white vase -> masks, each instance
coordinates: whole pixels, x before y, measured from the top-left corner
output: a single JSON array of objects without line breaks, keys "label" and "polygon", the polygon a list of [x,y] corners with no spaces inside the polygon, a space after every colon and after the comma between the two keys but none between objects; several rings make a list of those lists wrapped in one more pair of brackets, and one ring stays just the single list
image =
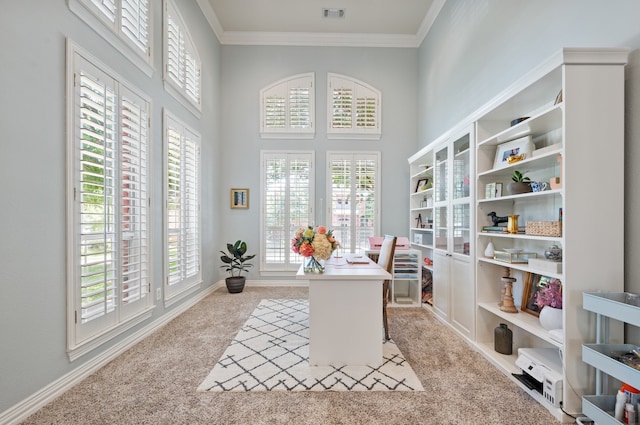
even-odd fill
[{"label": "white vase", "polygon": [[489,258],[493,258],[494,256],[495,248],[494,250],[494,245],[492,241],[490,241],[487,245],[487,246],[484,253],[485,257]]},{"label": "white vase", "polygon": [[542,327],[547,330],[559,329],[563,329],[562,309],[545,306],[540,312],[539,316],[539,320]]}]

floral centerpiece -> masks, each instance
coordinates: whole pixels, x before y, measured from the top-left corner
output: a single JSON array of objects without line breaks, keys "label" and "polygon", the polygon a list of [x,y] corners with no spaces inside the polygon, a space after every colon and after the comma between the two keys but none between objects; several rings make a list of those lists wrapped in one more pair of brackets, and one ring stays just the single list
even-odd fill
[{"label": "floral centerpiece", "polygon": [[292,251],[305,257],[304,268],[304,272],[323,272],[324,268],[317,260],[328,260],[331,256],[334,250],[338,248],[339,244],[333,235],[333,232],[324,226],[318,226],[315,230],[311,225],[306,228],[301,228],[297,230],[291,241]]},{"label": "floral centerpiece", "polygon": [[556,279],[551,279],[546,285],[538,290],[536,297],[535,304],[542,309],[539,314],[539,320],[542,327],[547,330],[559,329],[563,327],[562,310],[562,286],[560,280]]}]

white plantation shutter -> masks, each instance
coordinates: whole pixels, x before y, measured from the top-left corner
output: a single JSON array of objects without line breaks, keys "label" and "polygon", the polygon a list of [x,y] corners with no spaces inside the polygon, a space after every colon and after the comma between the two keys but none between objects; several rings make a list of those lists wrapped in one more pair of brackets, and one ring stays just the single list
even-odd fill
[{"label": "white plantation shutter", "polygon": [[120,222],[121,246],[122,299],[125,312],[132,310],[130,306],[137,301],[149,296],[149,267],[148,200],[149,196],[148,189],[148,124],[149,120],[148,112],[142,99],[126,89],[122,91],[121,113],[122,119],[121,128],[122,134],[120,167],[121,167],[120,179],[121,205],[122,214]]},{"label": "white plantation shutter", "polygon": [[91,0],[91,2],[104,17],[111,22],[115,23],[116,19],[117,7],[114,0]]},{"label": "white plantation shutter", "polygon": [[126,87],[120,78],[87,60],[74,49],[69,55],[72,72],[69,78],[72,94],[69,98],[73,105],[71,122],[69,159],[72,163],[69,183],[71,192],[69,223],[69,304],[71,321],[69,325],[69,349],[73,349],[148,309],[151,304],[148,247],[148,149],[150,104],[145,98]]},{"label": "white plantation shutter", "polygon": [[376,139],[381,137],[381,127],[380,118],[381,92],[366,83],[342,75],[328,73],[328,96],[327,101],[329,118],[327,128],[327,134],[328,138]]},{"label": "white plantation shutter", "polygon": [[315,131],[314,124],[315,97],[314,86],[315,73],[308,73],[289,77],[271,84],[260,91],[261,107],[261,134],[263,138],[273,138],[277,137],[288,138],[312,138]]},{"label": "white plantation shutter", "polygon": [[334,234],[346,252],[356,252],[366,249],[369,237],[379,235],[379,215],[378,201],[380,192],[379,183],[380,154],[376,152],[369,153],[365,152],[352,153],[348,152],[329,152],[328,157],[327,208],[330,228],[334,229]]},{"label": "white plantation shutter", "polygon": [[201,103],[201,62],[186,26],[172,1],[165,0],[165,48],[164,79],[169,84],[192,105],[199,111]]},{"label": "white plantation shutter", "polygon": [[[79,202],[79,228],[77,245],[79,256],[78,288],[80,292],[79,319],[81,324],[106,316],[115,311],[116,305],[117,272],[116,239],[116,201],[115,197],[116,153],[116,82],[87,63],[79,72],[79,94],[77,101],[80,137],[78,141],[79,157],[79,181],[76,198]],[[108,322],[114,322],[116,318],[112,317]]]},{"label": "white plantation shutter", "polygon": [[262,151],[262,157],[261,220],[262,224],[261,251],[263,255],[261,259],[261,270],[268,271],[274,271],[297,270],[302,260],[300,256],[291,251],[290,241],[297,228],[313,225],[314,179],[313,167],[314,157],[313,152],[298,152]]},{"label": "white plantation shutter", "polygon": [[95,17],[107,26],[111,33],[115,34],[139,55],[145,58],[146,63],[151,63],[149,0],[69,0],[70,8],[77,13],[90,25],[95,24],[84,14],[80,13],[75,4],[79,3],[85,8],[92,12]]},{"label": "white plantation shutter", "polygon": [[200,139],[196,133],[190,130],[175,118],[165,112],[165,139],[166,161],[165,179],[166,183],[166,245],[165,249],[166,265],[166,279],[169,297],[201,281],[200,264]]},{"label": "white plantation shutter", "polygon": [[121,11],[122,27],[123,33],[139,48],[143,51],[146,51],[148,44],[149,24],[149,15],[148,0],[121,0],[122,7]]}]

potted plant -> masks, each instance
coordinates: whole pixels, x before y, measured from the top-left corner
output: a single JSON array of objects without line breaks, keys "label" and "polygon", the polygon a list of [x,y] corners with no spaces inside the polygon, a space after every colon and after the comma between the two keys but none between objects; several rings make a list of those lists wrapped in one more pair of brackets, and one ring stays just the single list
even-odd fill
[{"label": "potted plant", "polygon": [[512,182],[508,184],[508,189],[509,193],[513,195],[518,194],[530,192],[532,191],[531,186],[531,182],[530,178],[525,176],[526,172],[522,172],[515,170],[512,176]]},{"label": "potted plant", "polygon": [[219,251],[223,254],[220,258],[223,263],[222,267],[230,274],[225,280],[229,293],[239,293],[243,291],[245,285],[246,277],[241,274],[253,265],[247,262],[255,257],[255,254],[251,255],[245,255],[247,250],[247,243],[238,239],[234,244],[227,243],[227,251],[229,252]]}]

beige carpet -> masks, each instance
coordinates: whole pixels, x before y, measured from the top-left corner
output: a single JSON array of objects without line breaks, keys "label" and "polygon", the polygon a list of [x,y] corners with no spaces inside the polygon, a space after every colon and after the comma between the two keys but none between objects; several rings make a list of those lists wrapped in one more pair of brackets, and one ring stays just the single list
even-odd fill
[{"label": "beige carpet", "polygon": [[219,290],[26,420],[24,424],[287,424],[392,424],[472,425],[507,424],[548,425],[557,423],[548,412],[425,310],[413,308],[390,309],[390,334],[423,384],[424,392],[198,392],[194,390],[210,371],[260,301],[266,298],[306,298],[308,293],[305,288],[248,288],[242,294],[228,294],[225,289]]},{"label": "beige carpet", "polygon": [[410,366],[392,340],[383,342],[382,323],[380,327],[380,342],[383,347],[382,364],[374,366],[361,365],[313,366],[309,365],[309,304],[307,299],[266,299],[261,301],[224,353],[211,372],[198,388],[200,392],[215,391],[423,391],[423,387]]}]

